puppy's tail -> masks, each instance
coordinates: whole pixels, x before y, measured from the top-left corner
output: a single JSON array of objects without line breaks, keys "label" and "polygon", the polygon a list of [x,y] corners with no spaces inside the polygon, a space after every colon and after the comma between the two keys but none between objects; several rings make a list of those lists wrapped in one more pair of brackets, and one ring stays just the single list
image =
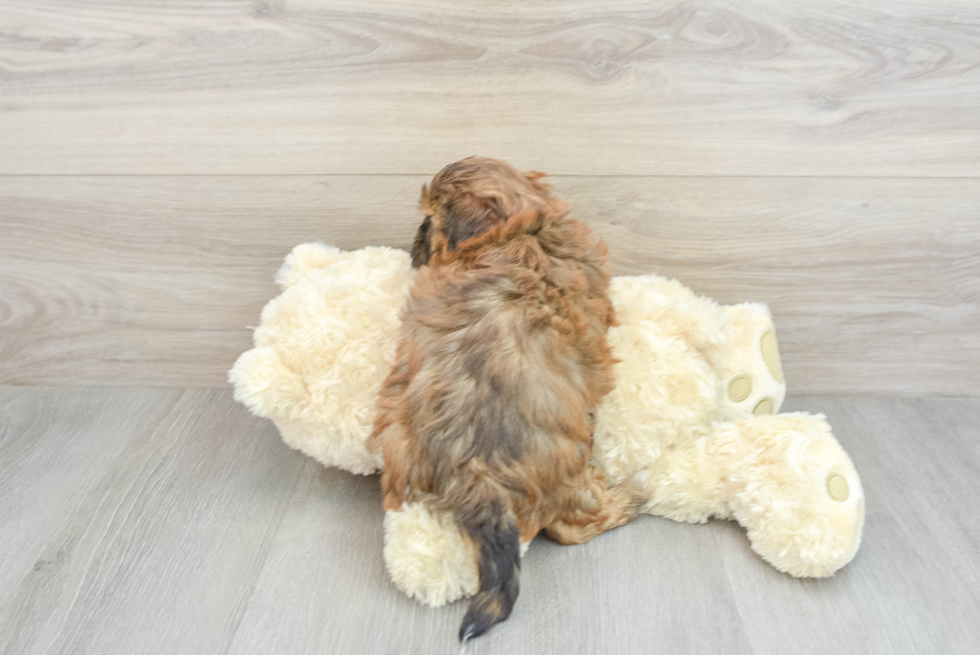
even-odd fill
[{"label": "puppy's tail", "polygon": [[457,522],[478,548],[479,590],[472,599],[460,629],[459,637],[462,643],[479,636],[496,624],[508,618],[519,593],[520,548],[519,535],[513,516],[499,500],[495,500],[457,516]]}]

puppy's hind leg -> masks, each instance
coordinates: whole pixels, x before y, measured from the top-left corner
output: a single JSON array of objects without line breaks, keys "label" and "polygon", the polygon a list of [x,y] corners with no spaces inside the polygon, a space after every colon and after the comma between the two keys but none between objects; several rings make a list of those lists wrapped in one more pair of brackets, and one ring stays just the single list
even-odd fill
[{"label": "puppy's hind leg", "polygon": [[580,544],[585,543],[602,533],[625,524],[637,516],[647,499],[638,486],[628,481],[614,487],[607,487],[603,476],[590,467],[584,475],[583,485],[579,492],[570,500],[567,508],[561,517],[546,527],[549,537],[564,545]]}]

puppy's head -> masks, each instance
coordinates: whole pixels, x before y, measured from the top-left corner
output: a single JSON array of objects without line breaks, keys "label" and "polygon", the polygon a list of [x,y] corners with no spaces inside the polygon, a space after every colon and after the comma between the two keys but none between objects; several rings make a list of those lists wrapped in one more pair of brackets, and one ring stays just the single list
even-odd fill
[{"label": "puppy's head", "polygon": [[454,251],[463,241],[480,235],[511,217],[528,211],[554,213],[564,213],[565,203],[550,196],[550,186],[540,180],[545,175],[537,172],[521,172],[504,162],[489,158],[471,157],[447,166],[435,176],[429,186],[423,186],[420,203],[425,219],[418,230],[412,250],[412,265],[418,267],[427,264],[434,255]]}]

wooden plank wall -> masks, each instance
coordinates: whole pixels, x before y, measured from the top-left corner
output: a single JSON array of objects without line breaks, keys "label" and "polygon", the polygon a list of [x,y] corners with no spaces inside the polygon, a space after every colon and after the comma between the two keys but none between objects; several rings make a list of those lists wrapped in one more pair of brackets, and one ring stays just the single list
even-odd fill
[{"label": "wooden plank wall", "polygon": [[418,217],[414,208],[420,184],[444,164],[472,153],[496,156],[552,174],[557,188],[609,243],[615,273],[663,273],[723,302],[766,301],[773,307],[791,393],[980,395],[980,4],[972,0],[671,2],[582,0],[563,2],[340,0],[0,0],[0,384],[217,386],[238,353],[247,348],[261,307],[276,291],[271,277],[293,244],[318,239],[346,247],[409,244]]}]

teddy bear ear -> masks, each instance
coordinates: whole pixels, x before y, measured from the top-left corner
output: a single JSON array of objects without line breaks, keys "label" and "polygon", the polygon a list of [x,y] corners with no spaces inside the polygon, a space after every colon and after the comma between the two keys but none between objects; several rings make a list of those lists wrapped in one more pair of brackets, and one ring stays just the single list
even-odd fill
[{"label": "teddy bear ear", "polygon": [[289,415],[297,403],[297,399],[302,397],[306,387],[301,379],[283,363],[273,347],[264,346],[245,351],[236,361],[228,374],[228,380],[233,386],[235,400],[245,405],[253,415],[265,418],[275,418],[281,415]]},{"label": "teddy bear ear", "polygon": [[296,246],[287,256],[275,277],[276,283],[284,290],[295,285],[312,270],[325,268],[344,258],[347,253],[339,248],[328,246],[320,242],[310,242]]}]

